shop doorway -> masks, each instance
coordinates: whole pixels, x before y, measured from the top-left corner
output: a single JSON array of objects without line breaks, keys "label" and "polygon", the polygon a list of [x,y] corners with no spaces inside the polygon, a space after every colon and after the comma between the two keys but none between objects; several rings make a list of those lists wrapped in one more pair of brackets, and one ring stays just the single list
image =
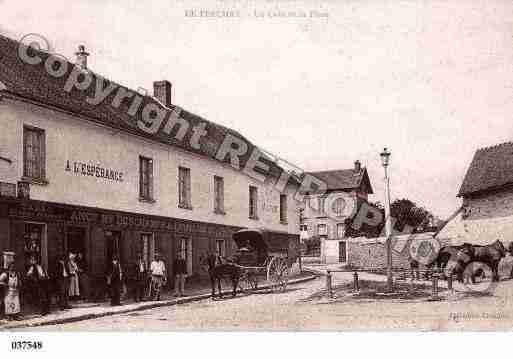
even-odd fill
[{"label": "shop doorway", "polygon": [[29,222],[26,222],[24,226],[24,234],[23,234],[25,258],[25,267],[28,267],[30,264],[30,259],[35,258],[37,262],[42,264],[44,268],[48,268],[47,249],[46,226],[45,224]]},{"label": "shop doorway", "polygon": [[180,237],[179,239],[179,243],[178,252],[182,254],[182,256],[186,259],[187,269],[187,275],[191,275],[193,270],[192,238],[188,237]]},{"label": "shop doorway", "polygon": [[81,227],[67,227],[67,252],[75,254],[82,253],[83,257],[87,259],[86,246],[86,229]]},{"label": "shop doorway", "polygon": [[117,256],[122,264],[124,263],[121,254],[121,231],[105,231],[105,235],[107,252],[107,263],[111,263],[113,256]]}]

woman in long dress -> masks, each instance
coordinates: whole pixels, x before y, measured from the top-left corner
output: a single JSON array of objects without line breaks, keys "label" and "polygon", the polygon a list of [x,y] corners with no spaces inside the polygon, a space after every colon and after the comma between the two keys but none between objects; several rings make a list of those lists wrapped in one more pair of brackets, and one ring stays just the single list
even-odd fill
[{"label": "woman in long dress", "polygon": [[14,268],[14,263],[10,263],[8,270],[0,275],[0,285],[6,287],[5,296],[3,299],[5,307],[5,314],[9,320],[16,319],[20,316],[21,308],[19,292],[21,284],[20,278],[18,274]]},{"label": "woman in long dress", "polygon": [[70,276],[69,297],[73,298],[74,299],[78,298],[80,296],[79,283],[79,277],[78,279],[79,271],[78,266],[75,259],[77,257],[73,254],[70,254],[69,259],[69,268],[70,268],[69,272]]}]

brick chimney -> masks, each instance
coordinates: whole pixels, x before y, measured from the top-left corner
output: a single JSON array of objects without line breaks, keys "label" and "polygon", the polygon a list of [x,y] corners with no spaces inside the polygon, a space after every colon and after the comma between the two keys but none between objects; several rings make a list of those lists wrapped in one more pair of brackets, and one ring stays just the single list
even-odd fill
[{"label": "brick chimney", "polygon": [[361,162],[358,160],[357,159],[354,163],[354,171],[358,173],[361,171]]},{"label": "brick chimney", "polygon": [[170,107],[172,103],[171,99],[172,91],[172,86],[170,82],[166,80],[162,80],[164,81],[156,81],[153,83],[154,93],[154,97],[158,99],[161,103],[168,107]]},{"label": "brick chimney", "polygon": [[75,53],[76,57],[76,65],[77,65],[83,69],[87,69],[87,59],[89,55],[89,53],[85,51],[85,46],[83,45],[79,45],[78,47],[78,51]]}]

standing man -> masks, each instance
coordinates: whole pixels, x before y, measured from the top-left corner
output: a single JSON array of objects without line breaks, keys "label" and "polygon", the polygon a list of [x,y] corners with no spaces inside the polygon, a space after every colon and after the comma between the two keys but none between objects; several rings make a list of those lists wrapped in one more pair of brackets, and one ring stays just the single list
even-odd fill
[{"label": "standing man", "polygon": [[107,283],[110,287],[111,299],[111,306],[117,306],[121,305],[120,301],[122,284],[122,269],[118,258],[115,254],[112,259],[111,266],[109,273],[107,277]]},{"label": "standing man", "polygon": [[174,263],[175,281],[175,285],[174,296],[184,296],[184,289],[185,279],[187,272],[187,265],[182,252],[181,251],[176,259],[175,259]]},{"label": "standing man", "polygon": [[44,316],[50,313],[50,307],[49,284],[49,278],[47,273],[41,265],[37,261],[36,257],[32,256],[30,260],[30,266],[27,272],[27,277],[31,280],[34,285],[37,297],[37,301],[39,305],[41,313]]},{"label": "standing man", "polygon": [[165,263],[163,261],[159,253],[155,253],[155,260],[153,260],[150,266],[151,278],[151,284],[152,290],[151,297],[155,300],[160,301],[160,295],[161,287],[166,283],[167,279]]},{"label": "standing man", "polygon": [[62,310],[71,308],[68,301],[69,283],[70,276],[69,271],[69,264],[66,259],[65,254],[59,257],[54,268],[53,274],[52,276],[56,281],[58,289],[59,303],[60,309]]},{"label": "standing man", "polygon": [[142,254],[139,254],[138,259],[134,267],[134,282],[135,286],[134,291],[134,301],[138,302],[143,300],[147,283],[147,265],[143,258]]}]

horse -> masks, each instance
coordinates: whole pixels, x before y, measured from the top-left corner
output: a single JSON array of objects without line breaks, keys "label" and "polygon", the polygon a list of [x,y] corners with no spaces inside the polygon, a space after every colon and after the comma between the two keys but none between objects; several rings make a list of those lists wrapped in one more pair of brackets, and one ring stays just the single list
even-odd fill
[{"label": "horse", "polygon": [[212,298],[215,298],[215,288],[217,283],[218,290],[219,294],[219,298],[222,298],[221,279],[225,278],[229,278],[231,280],[233,287],[232,296],[235,297],[239,281],[242,274],[241,268],[234,263],[219,263],[218,258],[214,255],[208,255],[204,261],[208,268],[208,273],[210,278],[212,290]]},{"label": "horse", "polygon": [[471,262],[473,254],[472,244],[468,243],[463,243],[465,244],[454,246],[445,246],[440,249],[437,256],[427,267],[431,269],[435,264],[439,272],[445,272],[448,265],[450,265],[450,275],[457,274],[458,281],[463,282],[463,273],[465,268],[467,264]]},{"label": "horse", "polygon": [[[491,268],[492,272],[492,281],[499,281],[500,279],[498,271],[498,267],[501,260],[506,254],[506,249],[500,240],[496,240],[496,241],[490,244],[486,245],[472,245],[471,256],[471,262],[478,262],[483,263],[487,265]],[[471,277],[472,283],[475,283],[476,274],[471,272]]]}]

